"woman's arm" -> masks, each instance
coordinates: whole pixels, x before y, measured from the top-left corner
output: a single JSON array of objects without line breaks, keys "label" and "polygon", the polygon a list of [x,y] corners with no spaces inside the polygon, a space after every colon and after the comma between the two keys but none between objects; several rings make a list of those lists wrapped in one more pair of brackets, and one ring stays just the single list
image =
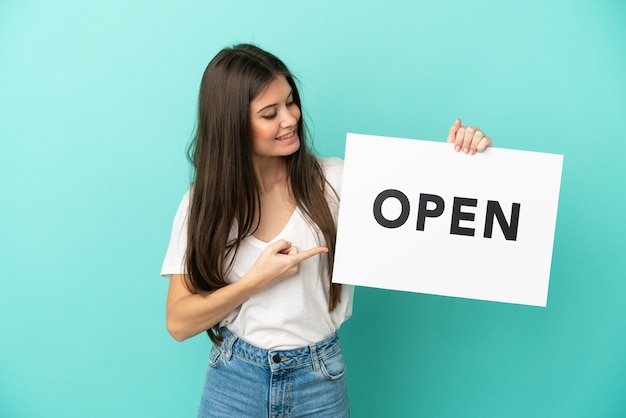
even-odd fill
[{"label": "woman's arm", "polygon": [[248,282],[238,282],[205,295],[191,293],[184,285],[185,275],[171,275],[166,306],[166,326],[169,333],[178,341],[182,341],[210,328],[222,319],[251,296],[255,292]]},{"label": "woman's arm", "polygon": [[238,281],[208,294],[193,294],[185,287],[185,275],[171,275],[166,305],[166,326],[170,334],[178,341],[182,341],[206,330],[218,323],[231,312],[243,303],[256,292],[265,287],[278,282],[296,273],[300,262],[328,250],[324,247],[318,247],[299,252],[297,248],[287,241],[279,240],[266,248],[261,254],[251,270]]}]

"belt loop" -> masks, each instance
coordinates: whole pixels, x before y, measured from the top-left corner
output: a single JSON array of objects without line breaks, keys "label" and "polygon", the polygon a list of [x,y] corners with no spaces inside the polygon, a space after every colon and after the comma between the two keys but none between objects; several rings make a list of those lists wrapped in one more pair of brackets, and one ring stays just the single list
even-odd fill
[{"label": "belt loop", "polygon": [[316,344],[310,344],[309,347],[311,353],[311,357],[313,362],[314,370],[319,372],[320,368],[320,364],[317,352],[317,349]]},{"label": "belt loop", "polygon": [[229,332],[228,335],[223,343],[224,347],[224,357],[226,360],[230,360],[232,354],[232,350],[233,346],[237,339],[237,337],[233,334]]}]

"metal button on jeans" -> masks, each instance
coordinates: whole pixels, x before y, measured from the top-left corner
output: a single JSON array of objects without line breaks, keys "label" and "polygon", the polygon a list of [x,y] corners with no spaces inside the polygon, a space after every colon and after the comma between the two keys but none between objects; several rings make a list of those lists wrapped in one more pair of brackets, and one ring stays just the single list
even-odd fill
[{"label": "metal button on jeans", "polygon": [[281,357],[277,354],[275,354],[272,358],[272,360],[276,363],[280,363],[281,361]]}]

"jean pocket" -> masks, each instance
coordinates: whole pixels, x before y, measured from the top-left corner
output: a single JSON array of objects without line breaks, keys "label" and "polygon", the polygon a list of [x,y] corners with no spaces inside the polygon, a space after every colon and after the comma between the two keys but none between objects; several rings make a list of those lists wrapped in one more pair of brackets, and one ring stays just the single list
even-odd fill
[{"label": "jean pocket", "polygon": [[339,380],[345,377],[346,372],[346,368],[341,350],[338,350],[326,356],[320,358],[320,368],[322,373],[326,379],[333,380]]},{"label": "jean pocket", "polygon": [[209,359],[209,365],[214,368],[219,366],[223,357],[223,351],[222,347],[214,345],[213,344],[211,351]]}]

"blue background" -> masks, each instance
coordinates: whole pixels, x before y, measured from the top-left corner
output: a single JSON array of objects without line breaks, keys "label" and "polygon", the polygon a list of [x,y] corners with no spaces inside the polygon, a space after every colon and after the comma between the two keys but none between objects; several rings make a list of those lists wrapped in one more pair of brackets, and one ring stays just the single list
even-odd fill
[{"label": "blue background", "polygon": [[0,417],[183,417],[195,415],[210,346],[204,335],[178,344],[165,332],[164,311],[167,281],[158,276],[176,206],[191,179],[184,153],[193,131],[199,82],[207,62],[223,47],[239,42],[254,42],[280,56],[300,78],[304,105],[319,155],[342,157],[346,132],[441,140],[456,117],[489,133],[499,147],[565,154],[548,305],[547,309],[363,288],[357,288],[354,317],[342,327],[342,342],[347,358],[352,411],[354,417],[626,417],[626,313],[624,192],[626,143],[623,123],[626,112],[626,8],[621,1],[381,1],[154,1],[2,0],[0,7],[0,311]]}]

